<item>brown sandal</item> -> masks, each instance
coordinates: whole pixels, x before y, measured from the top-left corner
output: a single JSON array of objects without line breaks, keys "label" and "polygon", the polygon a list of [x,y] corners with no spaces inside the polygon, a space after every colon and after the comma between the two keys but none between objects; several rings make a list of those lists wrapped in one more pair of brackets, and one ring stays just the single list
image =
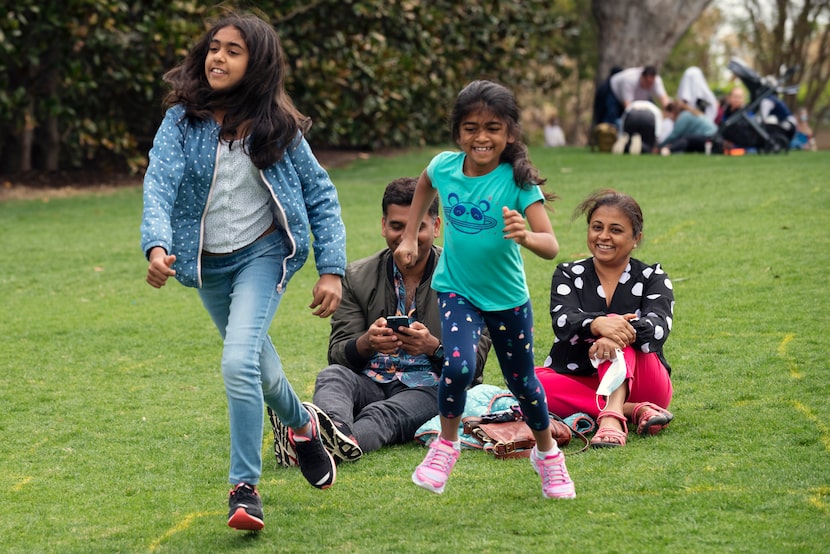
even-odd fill
[{"label": "brown sandal", "polygon": [[626,445],[627,430],[627,424],[625,416],[618,412],[607,410],[601,411],[596,419],[598,425],[604,417],[611,417],[621,422],[622,430],[614,429],[609,427],[605,428],[599,428],[590,442],[592,448],[620,447]]},{"label": "brown sandal", "polygon": [[635,405],[632,411],[632,424],[636,426],[636,430],[637,434],[644,436],[648,434],[653,435],[657,434],[671,422],[674,416],[671,412],[651,402],[642,402]]}]

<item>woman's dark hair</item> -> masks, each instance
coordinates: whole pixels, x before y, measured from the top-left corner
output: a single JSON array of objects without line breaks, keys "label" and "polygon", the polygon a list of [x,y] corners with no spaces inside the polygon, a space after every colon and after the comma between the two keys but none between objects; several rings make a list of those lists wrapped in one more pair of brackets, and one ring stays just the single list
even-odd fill
[{"label": "woman's dark hair", "polygon": [[574,209],[573,219],[577,219],[580,215],[586,215],[586,220],[589,225],[593,214],[599,207],[606,206],[618,209],[625,214],[631,223],[634,238],[637,238],[643,230],[643,216],[642,211],[638,203],[630,196],[612,189],[602,189],[593,192]]},{"label": "woman's dark hair", "polygon": [[[500,158],[500,162],[511,163],[514,180],[519,187],[543,186],[546,181],[529,159],[527,147],[522,141],[522,133],[520,125],[520,110],[514,95],[508,88],[494,82],[485,80],[476,80],[465,86],[459,93],[450,115],[450,128],[453,140],[457,142],[460,138],[460,130],[462,122],[469,114],[483,110],[489,111],[507,124],[509,134],[514,138],[514,142],[508,143]],[[546,200],[551,201],[558,197],[553,193],[543,192]]]},{"label": "woman's dark hair", "polygon": [[[286,62],[279,38],[272,25],[255,15],[230,13],[219,19],[191,49],[183,61],[165,74],[163,78],[172,88],[163,101],[165,108],[181,103],[185,108],[186,117],[201,120],[210,120],[214,109],[226,110],[220,135],[232,141],[241,129],[249,135],[249,143],[243,145],[256,167],[262,169],[280,160],[298,132],[305,133],[310,126],[311,121],[297,110],[285,89]],[[245,74],[239,83],[229,91],[216,91],[211,88],[205,74],[205,62],[211,41],[219,30],[229,26],[238,29],[250,54]]]}]

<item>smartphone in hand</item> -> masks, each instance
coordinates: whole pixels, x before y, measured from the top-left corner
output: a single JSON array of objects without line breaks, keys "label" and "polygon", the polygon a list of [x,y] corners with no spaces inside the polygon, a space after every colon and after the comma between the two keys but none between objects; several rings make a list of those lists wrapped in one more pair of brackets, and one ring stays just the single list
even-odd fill
[{"label": "smartphone in hand", "polygon": [[409,327],[409,318],[406,316],[391,315],[386,317],[387,322],[387,326],[393,330],[393,331],[397,331],[399,327]]}]

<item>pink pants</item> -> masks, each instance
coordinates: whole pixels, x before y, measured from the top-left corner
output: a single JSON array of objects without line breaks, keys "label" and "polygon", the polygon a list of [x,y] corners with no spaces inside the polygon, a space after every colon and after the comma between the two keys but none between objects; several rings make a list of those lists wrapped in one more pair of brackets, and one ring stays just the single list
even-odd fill
[{"label": "pink pants", "polygon": [[[535,371],[546,393],[549,411],[561,417],[567,417],[580,411],[596,418],[599,413],[596,398],[596,390],[610,363],[606,361],[599,366],[597,375],[588,376],[577,376],[557,373],[548,367],[536,367]],[[623,352],[627,368],[627,380],[629,391],[627,402],[651,402],[667,409],[672,399],[673,389],[668,372],[654,353],[644,353],[631,347],[626,347]]]}]

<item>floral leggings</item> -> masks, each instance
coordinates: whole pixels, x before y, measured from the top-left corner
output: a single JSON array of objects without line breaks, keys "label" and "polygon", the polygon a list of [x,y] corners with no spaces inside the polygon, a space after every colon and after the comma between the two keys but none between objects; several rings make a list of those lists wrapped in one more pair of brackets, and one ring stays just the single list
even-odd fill
[{"label": "floral leggings", "polygon": [[476,354],[478,341],[484,327],[488,329],[508,388],[518,400],[528,424],[532,429],[539,431],[546,429],[550,423],[545,394],[540,382],[536,376],[533,347],[533,316],[530,301],[513,309],[488,312],[480,310],[464,297],[455,293],[439,293],[438,299],[442,321],[442,342],[444,347],[445,361],[438,389],[438,408],[441,415],[448,418],[455,418],[462,415],[466,402],[466,391],[472,382],[476,367]]}]

